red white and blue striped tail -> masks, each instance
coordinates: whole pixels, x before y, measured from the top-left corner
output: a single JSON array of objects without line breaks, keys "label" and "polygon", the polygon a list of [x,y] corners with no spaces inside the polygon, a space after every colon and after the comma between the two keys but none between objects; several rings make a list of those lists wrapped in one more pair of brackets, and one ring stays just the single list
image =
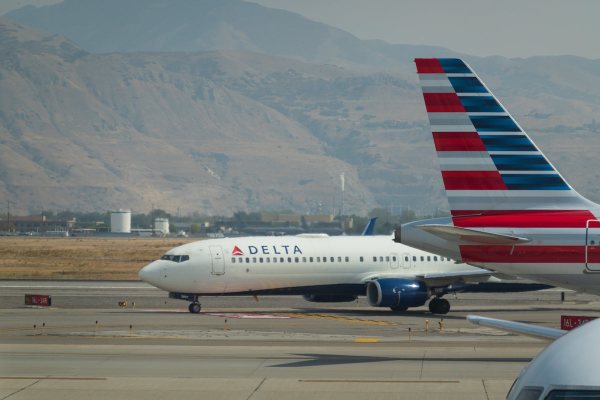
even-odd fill
[{"label": "red white and blue striped tail", "polygon": [[431,128],[447,196],[453,216],[511,214],[523,213],[524,218],[535,217],[536,211],[522,212],[528,210],[554,210],[570,220],[577,215],[582,219],[595,219],[587,210],[598,207],[577,193],[558,172],[518,124],[466,63],[460,59],[448,58],[415,59]]}]

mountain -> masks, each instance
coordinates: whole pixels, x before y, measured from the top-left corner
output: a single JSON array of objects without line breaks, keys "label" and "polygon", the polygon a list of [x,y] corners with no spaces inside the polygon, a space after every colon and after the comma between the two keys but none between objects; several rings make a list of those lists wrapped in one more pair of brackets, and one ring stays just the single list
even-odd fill
[{"label": "mountain", "polygon": [[424,55],[450,55],[455,54],[448,49],[432,46],[394,45],[374,40],[361,40],[342,30],[307,19],[296,13],[265,7],[254,3],[237,0],[66,0],[62,3],[41,7],[27,6],[8,13],[7,18],[32,27],[66,36],[88,51],[95,53],[120,52],[175,52],[184,51],[189,52],[219,50],[243,50],[298,59],[313,63],[326,63],[384,68],[410,67],[413,57]]},{"label": "mountain", "polygon": [[[289,209],[300,212],[330,211],[339,201],[339,174],[346,174],[345,210],[362,214],[374,207],[412,208],[424,214],[447,207],[414,66],[402,64],[394,73],[353,65],[312,64],[300,60],[239,50],[192,52],[146,52],[95,54],[60,35],[39,32],[0,18],[0,204],[11,201],[11,208],[23,212],[38,212],[42,209],[102,210],[121,207],[147,212],[152,204],[173,211],[230,214],[236,210]],[[566,177],[584,195],[600,201],[598,149],[600,145],[600,61],[571,57],[540,57],[520,59],[468,57],[471,64]]]}]

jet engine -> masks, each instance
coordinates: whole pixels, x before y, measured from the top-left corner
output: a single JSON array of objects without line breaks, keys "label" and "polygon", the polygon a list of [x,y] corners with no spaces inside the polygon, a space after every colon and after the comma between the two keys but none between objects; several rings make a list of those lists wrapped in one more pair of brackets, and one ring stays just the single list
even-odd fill
[{"label": "jet engine", "polygon": [[331,303],[336,302],[351,302],[357,299],[357,295],[345,294],[306,294],[302,296],[306,301],[313,302]]},{"label": "jet engine", "polygon": [[371,306],[382,307],[389,307],[395,311],[403,311],[411,307],[417,307],[423,305],[431,295],[425,283],[417,281],[404,279],[392,278],[383,278],[368,282],[366,291],[368,301]]}]

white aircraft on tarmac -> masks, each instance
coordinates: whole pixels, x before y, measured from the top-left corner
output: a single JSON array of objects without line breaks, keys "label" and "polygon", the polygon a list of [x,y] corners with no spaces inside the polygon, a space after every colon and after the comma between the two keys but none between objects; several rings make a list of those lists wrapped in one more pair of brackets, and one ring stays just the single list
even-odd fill
[{"label": "white aircraft on tarmac", "polygon": [[[450,310],[450,303],[442,297],[445,293],[469,289],[470,285],[501,282],[491,272],[464,264],[457,265],[454,260],[393,243],[392,236],[330,236],[323,234],[303,234],[296,236],[266,236],[211,239],[189,243],[169,250],[164,256],[141,269],[138,274],[142,280],[168,292],[170,297],[190,301],[189,312],[199,313],[202,307],[197,299],[201,296],[230,295],[303,295],[306,300],[314,302],[352,302],[360,295],[366,295],[370,305],[377,307],[388,307],[395,311],[402,311],[425,304],[430,297],[429,308],[432,313],[445,314]],[[524,284],[506,285],[492,291],[535,290],[542,287]]]},{"label": "white aircraft on tarmac", "polygon": [[459,59],[416,59],[417,68],[452,217],[406,223],[394,234],[397,242],[502,273],[581,292],[600,294],[600,206],[584,198],[570,186],[466,63]]},{"label": "white aircraft on tarmac", "polygon": [[528,366],[524,368],[513,384],[507,396],[507,400],[536,400],[545,399],[550,400],[583,399],[589,400],[600,399],[600,375],[597,370],[600,365],[600,346],[597,346],[597,340],[600,333],[600,319],[588,322],[571,331],[566,331],[552,328],[471,315],[466,317],[471,323],[548,340],[555,340],[531,361]]}]

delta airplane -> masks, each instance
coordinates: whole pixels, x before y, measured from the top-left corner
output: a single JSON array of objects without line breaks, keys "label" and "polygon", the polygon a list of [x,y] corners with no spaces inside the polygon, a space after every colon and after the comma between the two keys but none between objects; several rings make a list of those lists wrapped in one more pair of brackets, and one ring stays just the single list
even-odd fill
[{"label": "delta airplane", "polygon": [[395,241],[476,266],[535,281],[587,293],[600,294],[600,206],[584,198],[571,187],[467,64],[459,59],[440,58],[436,59],[416,59],[416,64],[452,217],[418,221],[402,225],[395,233]]},{"label": "delta airplane", "polygon": [[471,315],[466,318],[475,324],[548,340],[555,340],[531,361],[522,371],[513,384],[507,395],[507,400],[572,399],[600,399],[600,376],[598,372],[600,361],[600,348],[597,344],[597,339],[600,334],[600,319],[588,322],[570,331]]},{"label": "delta airplane", "polygon": [[[161,259],[151,263],[140,270],[139,275],[142,280],[168,292],[171,298],[190,301],[189,312],[200,313],[199,296],[232,295],[303,295],[306,300],[314,302],[347,302],[356,300],[357,296],[366,295],[370,305],[377,307],[388,307],[394,311],[402,311],[425,304],[430,297],[429,306],[431,313],[446,314],[450,308],[449,302],[441,297],[445,294],[467,288],[472,284],[499,281],[490,272],[464,264],[458,265],[449,258],[428,253],[394,243],[391,236],[330,236],[323,234],[303,234],[296,236],[266,237],[247,237],[212,239],[194,242],[171,249]],[[521,287],[505,286],[496,291],[541,289],[527,285]]]}]

